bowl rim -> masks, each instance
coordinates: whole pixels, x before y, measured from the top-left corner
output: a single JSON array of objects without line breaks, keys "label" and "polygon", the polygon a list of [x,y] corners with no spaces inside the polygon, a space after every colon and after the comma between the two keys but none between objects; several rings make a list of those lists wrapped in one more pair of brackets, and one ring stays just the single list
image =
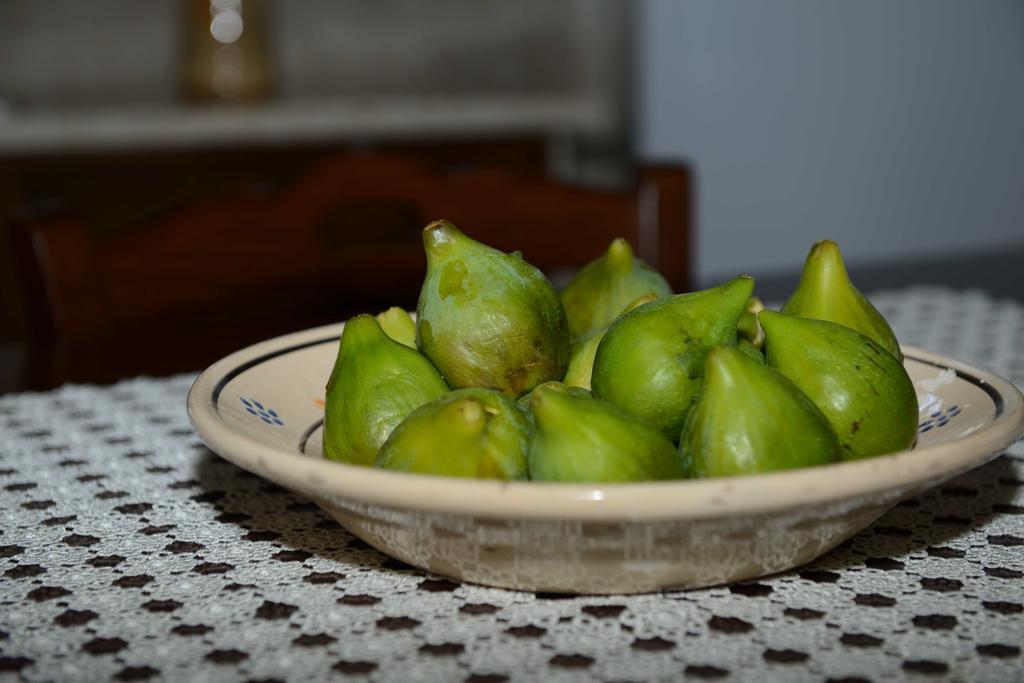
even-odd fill
[{"label": "bowl rim", "polygon": [[986,391],[997,405],[995,421],[966,436],[945,443],[865,459],[770,473],[721,478],[630,483],[567,483],[479,480],[394,472],[311,457],[263,443],[229,426],[216,407],[220,391],[231,379],[264,360],[340,338],[343,322],[275,337],[237,351],[212,364],[192,383],[186,403],[191,424],[205,444],[221,457],[280,484],[318,498],[382,506],[394,509],[483,518],[579,521],[633,521],[740,516],[857,498],[890,490],[904,490],[968,470],[1001,453],[1024,433],[1024,398],[1013,383],[976,366],[911,345],[901,345],[905,357],[951,370]]}]

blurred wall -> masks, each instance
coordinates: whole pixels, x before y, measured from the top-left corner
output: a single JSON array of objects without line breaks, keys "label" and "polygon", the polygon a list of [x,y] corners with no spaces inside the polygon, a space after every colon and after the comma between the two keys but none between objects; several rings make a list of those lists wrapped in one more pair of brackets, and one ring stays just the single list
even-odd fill
[{"label": "blurred wall", "polygon": [[[619,95],[630,6],[621,0],[522,0],[512,3],[499,0],[377,0],[368,3],[357,0],[264,0],[257,5],[268,26],[266,41],[278,99],[309,101],[337,98],[357,101],[382,96],[524,95],[600,93],[604,98]],[[148,0],[140,3],[123,0],[0,0],[0,99],[16,112],[80,107],[166,105],[178,102],[187,59],[186,38],[190,26],[205,33],[205,23],[189,22],[189,10],[197,5],[202,19],[207,0]]]},{"label": "blurred wall", "polygon": [[863,0],[856,2],[786,0],[758,3],[735,0],[644,0],[639,21],[639,153],[652,157],[685,157],[694,162],[698,177],[696,274],[703,283],[744,269],[763,274],[798,269],[811,242],[828,236],[839,240],[850,263],[862,264],[1024,245],[1024,3],[1017,0]]},{"label": "blurred wall", "polygon": [[185,14],[183,5],[175,0],[150,0],[141,3],[98,0],[88,2],[12,0],[0,0],[0,103],[10,107],[27,109],[86,104],[166,104],[176,99],[180,65],[175,53],[182,43],[177,28]]}]

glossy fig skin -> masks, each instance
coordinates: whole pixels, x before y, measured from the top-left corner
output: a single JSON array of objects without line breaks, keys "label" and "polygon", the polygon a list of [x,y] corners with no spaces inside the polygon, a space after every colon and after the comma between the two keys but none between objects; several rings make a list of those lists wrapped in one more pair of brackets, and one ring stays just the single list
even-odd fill
[{"label": "glossy fig skin", "polygon": [[564,288],[560,295],[568,319],[570,334],[574,340],[611,324],[630,303],[641,297],[648,295],[659,297],[671,295],[672,291],[666,280],[655,270],[634,255],[629,243],[624,238],[616,238],[603,255],[583,267]]},{"label": "glossy fig skin", "polygon": [[900,361],[871,339],[847,327],[835,323],[765,311],[758,315],[766,334],[766,358],[769,365],[793,381],[825,414],[837,435],[844,460],[864,458],[902,450],[911,447],[916,438],[918,422],[918,403],[912,381]]},{"label": "glossy fig skin", "polygon": [[817,407],[795,384],[778,372],[752,359],[736,347],[718,347],[709,353],[706,362],[703,389],[687,416],[680,438],[680,451],[687,476],[695,478],[745,475],[833,463],[840,459],[840,447],[836,436],[827,419]]},{"label": "glossy fig skin", "polygon": [[373,316],[363,314],[349,320],[343,329],[337,358],[327,385],[325,405],[323,444],[325,457],[352,464],[371,465],[379,449],[396,425],[414,410],[448,392],[448,387],[430,361],[417,351],[388,337]]},{"label": "glossy fig skin", "polygon": [[624,315],[612,325],[600,343],[595,358],[591,382],[594,396],[615,404],[658,428],[670,439],[678,438],[687,411],[700,389],[706,355],[713,347],[735,344],[737,340],[737,324],[753,291],[754,279],[744,275],[716,287],[696,292],[660,298]]},{"label": "glossy fig skin", "polygon": [[[591,331],[575,342],[571,347],[569,363],[563,381],[568,386],[590,390],[593,365],[597,349],[609,326],[605,326],[597,330]],[[647,294],[630,303],[620,315],[635,309],[658,298],[655,294]]]},{"label": "glossy fig skin", "polygon": [[861,292],[851,282],[837,244],[829,239],[815,244],[808,254],[798,286],[781,310],[782,313],[831,322],[846,326],[872,339],[900,361],[904,359],[896,337],[887,321]]},{"label": "glossy fig skin", "polygon": [[672,442],[659,431],[623,410],[607,402],[559,390],[548,385],[543,385],[535,390],[529,406],[536,426],[529,453],[529,468],[531,479],[538,481],[567,482],[631,482],[682,478],[683,472],[681,459]]},{"label": "glossy fig skin", "polygon": [[567,321],[557,294],[543,274],[516,254],[506,254],[468,238],[446,221],[438,221],[426,227],[423,234],[428,266],[419,300],[417,320],[417,347],[430,359],[453,388],[489,388],[517,398],[541,382],[562,379],[568,363],[570,345]]},{"label": "glossy fig skin", "polygon": [[594,359],[599,345],[607,329],[604,328],[588,335],[574,343],[571,348],[569,363],[563,381],[566,385],[578,387],[589,390],[591,386],[591,381]]},{"label": "glossy fig skin", "polygon": [[377,455],[375,465],[380,468],[413,473],[483,479],[524,480],[528,477],[527,456],[533,427],[524,412],[509,398],[497,392],[483,389],[465,389],[451,392],[413,412],[396,427]]},{"label": "glossy fig skin", "polygon": [[763,365],[767,363],[764,354],[760,349],[756,347],[746,339],[741,337],[737,342],[736,348],[750,358]]},{"label": "glossy fig skin", "polygon": [[411,348],[416,349],[416,324],[406,310],[400,307],[392,307],[376,315],[376,319],[385,333],[391,338]]},{"label": "glossy fig skin", "polygon": [[518,398],[516,402],[519,408],[526,412],[532,421],[532,415],[530,409],[533,398],[542,389],[548,389],[562,393],[587,398],[592,398],[593,396],[590,390],[581,387],[571,386],[559,381],[549,381],[539,385],[529,392]]}]

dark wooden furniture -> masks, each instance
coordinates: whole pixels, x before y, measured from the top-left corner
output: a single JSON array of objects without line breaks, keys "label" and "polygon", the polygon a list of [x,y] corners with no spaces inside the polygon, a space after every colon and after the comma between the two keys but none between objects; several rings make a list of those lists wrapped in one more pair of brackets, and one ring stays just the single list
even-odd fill
[{"label": "dark wooden furniture", "polygon": [[96,234],[76,215],[59,213],[22,219],[11,226],[16,260],[22,279],[31,332],[29,386],[43,388],[68,381],[106,382],[133,375],[198,370],[230,351],[268,336],[344,319],[360,311],[374,312],[395,304],[413,307],[425,267],[419,231],[432,219],[447,218],[474,238],[505,250],[521,249],[525,258],[550,274],[576,268],[600,254],[614,237],[622,235],[680,291],[688,285],[689,177],[681,167],[651,166],[639,168],[631,187],[619,191],[582,189],[543,178],[484,171],[447,173],[386,156],[348,154],[327,160],[281,191],[232,191],[171,210],[151,221],[113,234]]}]

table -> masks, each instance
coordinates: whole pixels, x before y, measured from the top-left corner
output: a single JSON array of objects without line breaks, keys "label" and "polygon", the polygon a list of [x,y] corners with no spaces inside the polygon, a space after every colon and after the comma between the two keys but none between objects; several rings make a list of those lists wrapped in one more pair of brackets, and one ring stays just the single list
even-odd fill
[{"label": "table", "polygon": [[[893,509],[872,527],[802,570],[734,586],[639,596],[578,597],[508,591],[451,582],[390,560],[349,535],[306,500],[224,462],[207,450],[189,427],[183,405],[192,376],[125,381],[112,387],[67,386],[53,392],[0,396],[0,675],[30,680],[247,680],[504,681],[574,680],[859,681],[929,680],[1014,681],[1024,678],[1024,445],[1019,443],[997,460]],[[1024,385],[1024,306],[976,292],[921,288],[880,293],[874,299],[903,340],[976,362]]]}]

